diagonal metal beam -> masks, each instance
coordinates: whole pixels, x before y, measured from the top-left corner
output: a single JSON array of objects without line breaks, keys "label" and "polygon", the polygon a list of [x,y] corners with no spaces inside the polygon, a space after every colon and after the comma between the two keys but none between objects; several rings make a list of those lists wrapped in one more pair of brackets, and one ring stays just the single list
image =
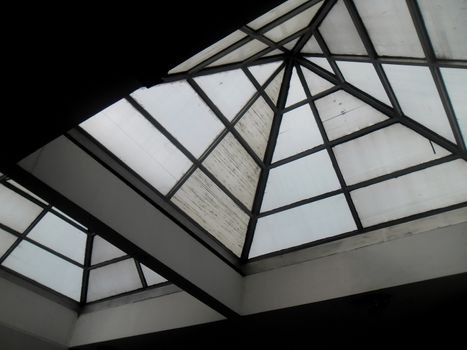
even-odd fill
[{"label": "diagonal metal beam", "polygon": [[[274,117],[270,132],[268,144],[266,148],[264,160],[265,165],[269,166],[271,164],[283,114],[283,109],[285,106],[291,77],[293,69],[293,62],[290,58],[286,60],[284,75],[279,93],[277,105],[277,110]],[[257,217],[260,212],[269,173],[268,167],[267,168],[262,169],[258,183],[252,210],[253,217],[250,219],[241,256],[241,261],[247,262],[257,222]]]}]

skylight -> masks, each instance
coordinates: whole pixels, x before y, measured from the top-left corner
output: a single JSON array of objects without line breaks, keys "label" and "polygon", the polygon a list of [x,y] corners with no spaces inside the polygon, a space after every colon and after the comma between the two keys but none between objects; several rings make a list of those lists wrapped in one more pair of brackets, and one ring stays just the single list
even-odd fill
[{"label": "skylight", "polygon": [[162,283],[166,280],[101,237],[86,228],[20,185],[3,175],[0,179],[0,267],[23,277],[81,303],[96,301],[123,293],[142,289],[152,285]]},{"label": "skylight", "polygon": [[[163,84],[140,89],[81,124],[80,132],[101,148],[110,152],[155,192],[160,198],[198,226],[209,237],[243,260],[374,230],[467,205],[467,170],[465,140],[467,133],[467,45],[463,34],[467,32],[467,5],[465,0],[322,0],[290,0],[248,24],[171,70]],[[7,218],[14,229],[25,229],[41,210],[16,198],[10,200],[11,205],[24,207],[25,216]],[[134,273],[135,265],[121,262],[116,266],[91,273],[90,281],[115,274],[113,267]],[[118,292],[140,287],[138,279],[126,278]],[[106,284],[107,291],[90,293],[96,298],[119,289]]]}]

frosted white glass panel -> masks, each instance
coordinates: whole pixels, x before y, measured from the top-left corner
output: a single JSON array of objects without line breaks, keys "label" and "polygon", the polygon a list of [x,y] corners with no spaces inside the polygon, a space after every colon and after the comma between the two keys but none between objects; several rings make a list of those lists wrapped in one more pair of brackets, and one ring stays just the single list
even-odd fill
[{"label": "frosted white glass panel", "polygon": [[133,259],[128,259],[122,261],[94,269],[90,270],[87,300],[90,302],[122,293],[142,288],[142,284]]},{"label": "frosted white glass panel", "polygon": [[422,57],[424,57],[423,50],[406,4],[405,0],[355,0],[354,2],[367,30],[378,55],[383,56]]},{"label": "frosted white glass panel", "polygon": [[39,283],[75,300],[79,301],[80,297],[83,271],[81,268],[66,261],[26,241],[22,241],[12,252],[2,264],[8,268],[21,274]]},{"label": "frosted white glass panel", "polygon": [[342,0],[338,0],[321,24],[319,29],[331,53],[338,54],[343,54],[366,55],[367,53],[343,1]]},{"label": "frosted white glass panel", "polygon": [[319,2],[318,4],[314,5],[307,9],[301,12],[292,18],[284,22],[265,33],[264,34],[265,36],[273,41],[278,42],[303,29],[309,25],[314,16],[321,6],[323,2]]},{"label": "frosted white glass panel", "polygon": [[328,81],[322,78],[316,74],[304,67],[303,66],[302,71],[309,89],[312,95],[315,95],[328,89],[333,87],[334,85]]},{"label": "frosted white glass panel", "polygon": [[53,211],[54,211],[62,215],[69,220],[73,222],[81,227],[85,229],[87,229],[86,227],[75,220],[63,212],[58,209],[59,208],[53,207],[52,206]]},{"label": "frosted white glass panel", "polygon": [[432,160],[446,156],[450,154],[449,152],[435,144],[431,144],[429,140],[421,136],[414,131],[400,124],[396,124],[334,147],[334,152],[343,175],[348,185],[354,184],[369,179]]},{"label": "frosted white glass panel", "polygon": [[415,66],[391,65],[383,65],[385,71],[403,111],[408,116],[449,140],[455,141],[446,115],[430,71],[427,67]]},{"label": "frosted white glass panel", "polygon": [[331,66],[326,58],[320,57],[305,57],[307,60],[330,72],[333,74],[334,74],[334,72]]},{"label": "frosted white glass panel", "polygon": [[388,117],[362,101],[342,90],[336,92],[314,101],[329,139],[333,140],[352,133],[385,120]]},{"label": "frosted white glass panel", "polygon": [[301,37],[299,37],[283,45],[283,47],[291,51],[294,47]]},{"label": "frosted white glass panel", "polygon": [[149,89],[142,88],[131,94],[142,106],[195,156],[199,157],[212,142],[224,127],[220,121],[185,80],[176,82],[157,85]]},{"label": "frosted white glass panel", "polygon": [[463,160],[456,160],[380,183],[351,192],[354,203],[364,226],[369,226],[422,212],[463,202],[467,200],[467,163]]},{"label": "frosted white glass panel", "polygon": [[340,61],[337,64],[345,79],[349,83],[360,89],[373,97],[390,106],[391,104],[382,84],[372,64],[368,63]]},{"label": "frosted white glass panel", "polygon": [[246,36],[246,34],[239,30],[237,30],[224,38],[205,49],[182,63],[178,65],[169,71],[170,74],[186,71],[190,69],[216,54],[230,46],[240,40]]},{"label": "frosted white glass panel", "polygon": [[322,54],[323,52],[320,47],[315,37],[313,35],[304,46],[301,51],[303,53],[315,53]]},{"label": "frosted white glass panel", "polygon": [[195,80],[211,100],[219,109],[227,119],[231,121],[243,106],[247,103],[257,90],[242,70],[231,70],[224,72],[197,77]]},{"label": "frosted white glass panel", "polygon": [[282,69],[271,82],[272,83],[269,83],[265,89],[265,91],[270,98],[274,103],[275,104],[277,104],[277,102],[283,78],[284,73],[284,69]]},{"label": "frosted white glass panel", "polygon": [[273,162],[283,159],[319,145],[323,143],[323,140],[312,111],[308,104],[284,114],[281,123],[276,145],[274,151],[273,158]]},{"label": "frosted white glass panel", "polygon": [[141,115],[125,100],[121,100],[79,125],[111,152],[162,193],[166,194],[183,174],[187,171],[191,164],[184,154],[180,151],[146,119]]},{"label": "frosted white glass panel", "polygon": [[2,229],[0,229],[0,259],[5,253],[17,239],[17,237],[7,232]]},{"label": "frosted white glass panel", "polygon": [[327,152],[328,151],[321,151],[270,170],[266,187],[261,210],[263,212],[295,202],[304,199],[339,189],[340,185]]},{"label": "frosted white glass panel", "polygon": [[261,169],[242,146],[230,132],[223,139],[209,155],[203,163],[207,170],[212,174],[238,199],[247,207],[251,209],[255,195],[256,187]]},{"label": "frosted white glass panel", "polygon": [[245,60],[265,49],[269,47],[269,46],[258,40],[254,39],[250,41],[231,52],[212,63],[207,66],[208,67],[218,66],[220,65],[233,63]]},{"label": "frosted white glass panel", "polygon": [[451,102],[465,143],[467,144],[467,73],[467,69],[447,68],[441,68],[441,71],[449,96]]},{"label": "frosted white glass panel", "polygon": [[94,265],[106,261],[119,257],[126,255],[126,253],[121,250],[101,237],[96,235],[93,240],[91,260],[91,265]]},{"label": "frosted white glass panel", "polygon": [[21,233],[28,227],[41,212],[42,208],[13,191],[2,185],[0,185],[0,223],[1,223]]},{"label": "frosted white glass panel", "polygon": [[261,57],[268,57],[278,55],[284,54],[284,52],[283,51],[279,49],[274,49],[276,50],[273,50],[269,52],[262,55]]},{"label": "frosted white glass panel", "polygon": [[344,195],[338,195],[329,198],[314,202],[288,210],[264,217],[258,220],[249,257],[253,257],[288,248],[311,242],[343,233],[356,230],[357,229],[346,201]]},{"label": "frosted white glass panel", "polygon": [[209,179],[201,170],[196,170],[193,174],[176,193],[171,200],[182,210],[223,244],[238,256],[242,255],[241,254],[249,219],[248,215],[241,210],[232,200]]},{"label": "frosted white glass panel", "polygon": [[303,88],[303,86],[298,75],[296,68],[294,68],[292,74],[289,87],[287,98],[286,107],[294,104],[301,101],[305,100],[307,97]]},{"label": "frosted white glass panel", "polygon": [[51,213],[47,213],[34,227],[28,235],[28,237],[80,263],[84,263],[84,259],[87,235],[82,231]]},{"label": "frosted white glass panel", "polygon": [[8,183],[14,186],[19,189],[28,194],[39,201],[45,204],[49,204],[46,201],[41,198],[30,191],[26,188],[22,186],[18,183],[10,179],[11,180],[7,180]]},{"label": "frosted white glass panel", "polygon": [[145,266],[146,265],[141,264],[141,267],[148,286],[150,286],[161,283],[166,282],[167,280],[152,270]]},{"label": "frosted white glass panel", "polygon": [[256,65],[249,67],[248,68],[248,69],[260,85],[263,85],[271,76],[282,63],[281,61],[277,61],[279,62],[265,63],[267,64]]},{"label": "frosted white glass panel", "polygon": [[259,97],[240,119],[235,126],[235,128],[241,136],[250,146],[261,159],[263,159],[267,145],[274,115],[274,112],[263,98]]},{"label": "frosted white glass panel", "polygon": [[250,22],[248,26],[256,30],[262,27],[285,14],[291,11],[307,1],[309,0],[289,0],[274,8],[265,14]]},{"label": "frosted white glass panel", "polygon": [[436,0],[423,0],[418,2],[429,35],[434,48],[435,53],[438,58],[453,59],[467,59],[467,48],[465,36],[467,32],[467,2],[464,0],[446,0],[442,1]]}]

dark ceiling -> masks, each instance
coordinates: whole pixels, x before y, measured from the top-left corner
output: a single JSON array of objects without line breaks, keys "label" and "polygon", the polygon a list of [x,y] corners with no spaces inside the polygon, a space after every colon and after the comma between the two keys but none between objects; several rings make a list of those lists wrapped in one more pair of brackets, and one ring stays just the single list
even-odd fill
[{"label": "dark ceiling", "polygon": [[166,1],[140,5],[124,3],[120,5],[113,4],[107,8],[80,5],[45,8],[43,4],[37,7],[20,8],[4,12],[5,17],[10,16],[12,20],[4,36],[4,74],[7,78],[7,91],[0,135],[0,170],[8,163],[16,162],[36,149],[140,86],[150,86],[158,83],[168,70],[272,8],[284,0],[250,1],[243,0],[210,2],[197,0],[192,2]]}]

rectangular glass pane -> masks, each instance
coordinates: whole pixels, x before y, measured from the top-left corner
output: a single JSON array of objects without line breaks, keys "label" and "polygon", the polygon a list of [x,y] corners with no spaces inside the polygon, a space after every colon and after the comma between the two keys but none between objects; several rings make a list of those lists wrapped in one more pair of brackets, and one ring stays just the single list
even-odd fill
[{"label": "rectangular glass pane", "polygon": [[122,293],[132,291],[143,287],[133,259],[128,259],[98,268],[90,270],[88,291],[87,298],[88,302],[94,301]]},{"label": "rectangular glass pane", "polygon": [[289,0],[274,8],[265,14],[256,19],[248,24],[249,27],[256,30],[262,27],[276,19],[282,16],[309,0]]},{"label": "rectangular glass pane", "polygon": [[43,210],[41,207],[30,201],[17,193],[2,185],[0,185],[0,223],[9,227],[21,233],[26,229]]},{"label": "rectangular glass pane", "polygon": [[239,30],[237,30],[224,38],[205,49],[172,69],[168,72],[171,74],[182,72],[190,69],[223,50],[242,39],[247,35]]},{"label": "rectangular glass pane", "polygon": [[74,260],[80,263],[84,263],[84,259],[87,235],[82,231],[51,213],[47,213],[34,227],[28,235],[28,237]]},{"label": "rectangular glass pane", "polygon": [[79,301],[81,292],[82,276],[83,270],[79,267],[68,262],[26,241],[22,241],[18,246],[7,258],[3,263],[4,266],[29,278],[41,284],[73,299]]},{"label": "rectangular glass pane", "polygon": [[160,283],[167,282],[167,280],[152,270],[145,266],[146,265],[141,264],[141,267],[145,278],[148,285],[149,286],[155,285]]},{"label": "rectangular glass pane", "polygon": [[346,201],[344,195],[339,195],[328,198],[264,217],[260,218],[257,224],[249,257],[253,257],[288,248],[315,241],[321,239],[356,230],[356,226]]},{"label": "rectangular glass pane", "polygon": [[373,64],[369,63],[356,62],[340,61],[341,62],[336,62],[346,81],[373,97],[390,106],[391,104],[382,84],[373,66]]},{"label": "rectangular glass pane", "polygon": [[334,170],[327,151],[321,151],[270,170],[266,187],[261,210],[263,212],[324,193],[339,189],[340,185]]},{"label": "rectangular glass pane", "polygon": [[91,265],[93,265],[113,259],[119,257],[126,255],[126,253],[121,250],[101,237],[97,235],[93,238],[91,261]]},{"label": "rectangular glass pane", "polygon": [[423,212],[467,201],[467,163],[463,160],[456,160],[386,181],[353,191],[351,195],[363,225],[366,227]]},{"label": "rectangular glass pane", "polygon": [[428,67],[416,66],[390,65],[383,65],[385,71],[403,111],[407,116],[412,118],[442,136],[454,142],[454,138],[444,109],[430,71]]},{"label": "rectangular glass pane", "polygon": [[354,2],[367,30],[378,55],[383,56],[416,57],[425,57],[409,12],[405,0],[355,0]]},{"label": "rectangular glass pane", "polygon": [[254,39],[250,41],[231,52],[220,58],[214,62],[208,65],[207,67],[211,67],[216,66],[238,62],[243,61],[247,59],[265,49],[269,47],[269,46],[258,40]]},{"label": "rectangular glass pane", "polygon": [[180,177],[187,171],[191,164],[187,157],[180,151],[146,119],[141,115],[125,100],[121,100],[79,125],[85,130],[118,158],[131,168],[145,180],[165,195],[169,191]]},{"label": "rectangular glass pane", "polygon": [[284,114],[282,118],[276,145],[275,146],[273,158],[273,162],[292,156],[301,152],[312,148],[323,143],[323,140],[312,111],[309,105],[307,104]]},{"label": "rectangular glass pane", "polygon": [[231,121],[237,114],[253,96],[257,91],[254,86],[242,70],[231,70],[229,71],[197,77],[195,80],[200,86],[210,99],[219,109],[227,119]]},{"label": "rectangular glass pane", "polygon": [[220,189],[200,170],[196,170],[172,198],[173,203],[175,204],[196,222],[205,229],[218,240],[238,256],[240,257],[249,220],[249,217]]},{"label": "rectangular glass pane", "polygon": [[438,58],[449,59],[467,59],[467,47],[465,39],[465,34],[467,31],[467,4],[465,0],[450,0],[446,1],[432,0],[423,0],[418,2],[420,9],[436,55]]},{"label": "rectangular glass pane", "polygon": [[340,90],[315,101],[315,104],[317,108],[328,138],[332,140],[345,136],[369,126],[376,124],[387,119],[385,115],[375,109],[362,101],[342,90]]},{"label": "rectangular glass pane", "polygon": [[355,27],[343,1],[342,0],[338,0],[321,24],[319,29],[331,53],[336,54],[342,54],[365,55],[367,54],[366,50]]},{"label": "rectangular glass pane", "polygon": [[449,155],[450,153],[417,133],[399,124],[396,124],[334,147],[334,152],[343,175],[348,185],[354,184],[365,180],[386,174],[415,165],[439,158]]},{"label": "rectangular glass pane", "polygon": [[460,130],[463,136],[464,142],[467,143],[467,73],[467,69],[449,68],[441,68],[441,72],[454,110]]},{"label": "rectangular glass pane", "polygon": [[319,3],[301,12],[297,15],[275,27],[264,34],[265,36],[273,41],[278,42],[282,40],[304,28],[308,26],[315,15],[321,6],[322,2]]},{"label": "rectangular glass pane", "polygon": [[17,239],[17,237],[7,232],[0,228],[0,259],[5,253]]},{"label": "rectangular glass pane", "polygon": [[247,207],[251,209],[255,195],[260,172],[260,168],[243,147],[230,132],[224,138],[209,155],[203,163],[207,170],[212,174],[238,199]]}]

